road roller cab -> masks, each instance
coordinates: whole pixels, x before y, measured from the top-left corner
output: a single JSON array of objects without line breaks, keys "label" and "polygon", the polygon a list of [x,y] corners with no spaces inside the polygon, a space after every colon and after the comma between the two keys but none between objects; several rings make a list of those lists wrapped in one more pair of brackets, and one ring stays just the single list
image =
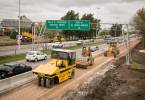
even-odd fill
[{"label": "road roller cab", "polygon": [[51,86],[56,83],[60,83],[71,78],[73,78],[76,64],[75,62],[76,60],[76,52],[72,50],[56,49],[52,49],[51,52],[51,58],[49,62],[48,63],[39,65],[37,68],[33,70],[33,73],[38,76],[38,84],[41,85],[47,86]]}]

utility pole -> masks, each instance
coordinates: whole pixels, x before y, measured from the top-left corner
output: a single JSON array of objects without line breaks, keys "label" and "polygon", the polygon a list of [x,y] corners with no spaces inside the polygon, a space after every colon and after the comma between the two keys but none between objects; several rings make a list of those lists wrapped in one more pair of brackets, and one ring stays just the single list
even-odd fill
[{"label": "utility pole", "polygon": [[115,40],[117,43],[117,36],[116,33],[117,35],[118,25],[117,27],[118,23],[118,17],[116,17],[116,21],[115,34]]},{"label": "utility pole", "polygon": [[18,33],[19,31],[18,42],[19,42],[18,45],[20,50],[20,34],[21,30],[20,32],[20,26],[21,22],[20,21],[21,21],[20,16],[20,12],[21,8],[20,10],[20,4],[21,4],[20,0],[19,0],[19,29]]},{"label": "utility pole", "polygon": [[35,50],[35,23],[33,21],[32,26],[32,50]]},{"label": "utility pole", "polygon": [[98,12],[100,8],[98,6],[97,9],[97,15],[98,13],[97,18],[96,31],[96,37],[98,37],[98,32],[99,22],[99,18],[98,20],[99,16],[98,18],[99,13]]},{"label": "utility pole", "polygon": [[34,35],[33,33],[34,37],[34,51],[35,49],[35,22],[34,25]]},{"label": "utility pole", "polygon": [[34,33],[33,29],[34,27],[34,23],[32,23],[32,50],[34,50],[34,37],[33,33]]},{"label": "utility pole", "polygon": [[126,62],[127,65],[130,65],[130,54],[129,41],[129,33],[128,24],[126,24],[127,32],[127,42],[126,40],[127,44],[126,42],[127,49]]}]

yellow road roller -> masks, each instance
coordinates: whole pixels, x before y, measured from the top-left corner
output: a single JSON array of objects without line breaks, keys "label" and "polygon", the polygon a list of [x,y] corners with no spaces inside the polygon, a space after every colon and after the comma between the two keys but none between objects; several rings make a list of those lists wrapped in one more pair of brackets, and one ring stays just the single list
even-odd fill
[{"label": "yellow road roller", "polygon": [[33,73],[33,74],[37,75],[38,79],[38,84],[39,86],[50,87],[54,85],[55,84],[60,83],[66,80],[73,78],[75,73],[76,59],[76,52],[72,50],[56,49],[52,49],[51,52],[51,58],[49,62],[48,63],[39,65],[37,68],[32,71]]}]

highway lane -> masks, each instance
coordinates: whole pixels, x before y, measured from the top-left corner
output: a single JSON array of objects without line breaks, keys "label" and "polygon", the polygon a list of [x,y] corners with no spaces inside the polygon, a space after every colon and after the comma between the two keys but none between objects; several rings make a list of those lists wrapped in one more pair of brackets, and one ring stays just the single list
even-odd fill
[{"label": "highway lane", "polygon": [[[10,55],[14,55],[15,53],[18,54],[25,53],[32,49],[32,44],[28,44],[30,45],[21,45],[19,49],[18,45],[10,46],[0,46],[0,56]],[[34,45],[34,46],[37,50],[37,48],[42,49],[43,48],[47,48],[54,43],[43,43],[39,45],[37,44]],[[65,47],[74,46],[75,46],[78,41],[65,41],[61,43],[64,44]],[[97,41],[105,41],[102,39],[97,39],[99,40],[94,40]],[[88,41],[89,40],[84,40],[82,41],[86,43]]]},{"label": "highway lane", "polygon": [[[19,49],[18,45],[10,46],[0,46],[0,56],[11,55],[16,53],[17,54],[25,53],[32,49],[32,44],[28,44],[30,45],[20,45],[20,47]],[[69,45],[75,44],[75,46],[77,41],[66,41],[61,43],[67,46],[71,46]],[[54,44],[52,43],[46,43],[44,44],[44,43],[40,45],[42,46],[35,44],[34,47],[35,45],[36,49],[38,48],[43,49],[41,48],[47,45],[48,46]]]},{"label": "highway lane", "polygon": [[[25,53],[33,49],[31,48],[33,47],[32,44],[28,44],[30,45],[20,45],[20,49],[18,45],[10,46],[0,46],[0,56],[12,55],[16,54],[20,54]],[[55,44],[53,43],[44,43],[40,44],[34,44],[34,46],[36,49],[37,50],[41,50],[50,48],[52,44]],[[78,41],[65,41],[61,43],[65,46],[63,47],[76,46]],[[97,42],[101,41],[105,41],[103,39],[99,39],[98,41],[97,39]],[[87,41],[89,40],[83,40],[84,43],[89,43]],[[89,42],[92,43],[96,43],[96,41],[94,42]]]},{"label": "highway lane", "polygon": [[[43,63],[47,63],[49,61],[50,57],[50,55],[48,55],[47,58],[47,60],[37,61],[39,62],[32,62],[34,61],[30,62],[27,62],[25,59],[23,60],[13,62],[7,63],[5,64],[11,64],[22,63],[32,66],[32,68],[34,68],[40,64]],[[106,45],[104,44],[98,45],[99,47],[98,53],[99,52],[101,52],[105,50],[106,49]],[[81,54],[81,49],[77,49],[76,51],[77,55],[82,55]],[[2,66],[1,64],[0,66]],[[103,50],[103,48],[104,48],[104,49]],[[77,57],[78,57],[79,56],[77,56]]]}]

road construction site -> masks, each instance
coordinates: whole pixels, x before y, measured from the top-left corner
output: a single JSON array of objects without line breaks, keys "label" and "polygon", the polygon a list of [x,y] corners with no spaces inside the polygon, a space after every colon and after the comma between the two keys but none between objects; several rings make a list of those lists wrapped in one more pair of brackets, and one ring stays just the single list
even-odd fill
[{"label": "road construction site", "polygon": [[145,73],[144,75],[145,69],[145,63],[144,61],[145,57],[144,52],[140,52],[141,49],[143,49],[142,43],[139,43],[136,47],[131,50],[132,58],[131,64],[130,66],[126,66],[125,63],[125,56],[121,57],[118,62],[115,62],[113,66],[108,66],[109,71],[103,70],[105,71],[98,72],[93,76],[88,79],[75,90],[71,91],[68,92],[61,97],[60,100],[144,100],[145,98],[145,83],[144,85],[145,79]]},{"label": "road construction site", "polygon": [[[119,57],[118,55],[115,59],[112,57],[104,57],[103,52],[100,52],[96,51],[92,54],[95,59],[94,58],[94,62],[93,66],[88,66],[88,68],[86,69],[82,69],[76,68],[76,70],[74,78],[66,81],[60,84],[57,84],[50,88],[42,87],[38,86],[37,84],[37,80],[36,76],[33,76],[31,71],[30,77],[29,75],[28,78],[29,76],[29,81],[25,82],[17,87],[6,90],[8,91],[3,91],[0,96],[0,99],[3,100],[54,100],[58,99],[60,100],[63,95],[70,91],[71,91],[75,90],[88,79],[93,76],[97,74],[95,73],[103,73],[103,74],[107,71],[111,69],[112,68],[107,66],[109,66],[114,62],[118,60],[123,56],[124,56],[127,54],[127,50],[125,45],[123,43],[121,44],[120,44],[118,48],[119,48],[120,52]],[[134,38],[132,38],[129,43],[130,43],[130,49],[134,48],[140,41],[138,37]]]}]

